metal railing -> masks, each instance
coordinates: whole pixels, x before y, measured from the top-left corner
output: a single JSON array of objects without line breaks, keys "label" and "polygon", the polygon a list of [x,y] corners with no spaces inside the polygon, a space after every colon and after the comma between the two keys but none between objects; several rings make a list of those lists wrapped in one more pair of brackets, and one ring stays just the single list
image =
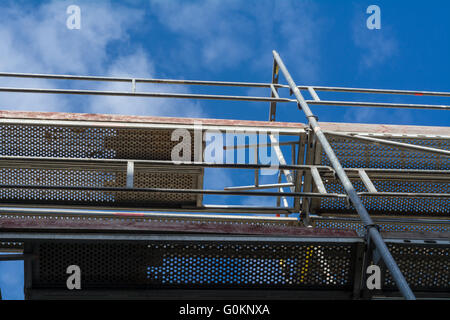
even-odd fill
[{"label": "metal railing", "polygon": [[[276,121],[276,103],[296,103],[305,114],[310,129],[307,133],[313,139],[317,139],[332,166],[302,165],[304,155],[299,142],[279,142],[271,135],[270,143],[256,147],[273,147],[280,163],[277,170],[286,177],[287,183],[282,183],[280,177],[278,183],[262,185],[258,183],[258,176],[255,172],[255,185],[229,187],[224,190],[151,188],[134,188],[132,169],[127,176],[127,187],[71,187],[32,185],[19,185],[1,184],[0,189],[15,188],[114,191],[123,191],[225,195],[260,196],[278,197],[278,205],[287,213],[299,212],[301,200],[313,198],[346,198],[356,210],[367,232],[367,241],[373,244],[385,263],[403,296],[408,299],[415,298],[387,247],[377,227],[364,206],[361,197],[433,197],[450,198],[448,193],[378,192],[369,176],[375,172],[378,177],[396,175],[450,181],[449,172],[445,170],[379,169],[343,168],[326,136],[333,136],[414,151],[424,152],[446,158],[450,156],[450,151],[441,149],[421,146],[353,133],[349,134],[323,130],[309,106],[364,107],[443,110],[450,110],[450,105],[389,103],[379,102],[321,100],[317,91],[332,92],[450,97],[450,92],[333,87],[329,86],[300,86],[296,85],[279,55],[274,51],[272,83],[236,82],[110,77],[15,73],[0,73],[0,77],[15,78],[110,82],[130,83],[130,91],[115,91],[10,87],[0,87],[0,92],[23,93],[117,96],[149,98],[164,98],[264,102],[270,102],[270,111],[269,120]],[[137,91],[137,84],[160,84],[202,86],[234,87],[269,88],[271,97],[257,96],[148,92]],[[133,167],[135,163],[143,163],[151,165],[175,165],[172,161],[137,160],[133,159],[83,159],[0,156],[0,164],[5,161],[45,162],[60,163],[69,162],[78,163],[122,164]],[[190,162],[178,165],[191,167],[249,169],[258,170],[271,167],[270,165],[254,164],[215,164],[203,162]],[[338,177],[345,190],[345,194],[327,192],[322,179],[328,174]],[[298,145],[297,164],[293,155],[292,164],[288,165],[279,146],[283,145],[293,145],[293,154]],[[310,179],[316,186],[318,192],[309,192],[302,190],[303,181],[302,176],[303,172],[308,172]],[[251,208],[226,206],[204,206],[202,210],[208,212],[221,208],[227,212],[237,212],[244,209],[251,212]],[[357,175],[369,192],[356,192],[348,176]],[[24,212],[43,214],[46,208],[27,208]],[[71,214],[101,214],[92,210],[86,211],[74,209]],[[288,90],[296,99],[280,97],[281,90]],[[293,209],[288,207],[286,197],[295,197]],[[2,207],[0,213],[15,213],[17,209]],[[313,100],[306,100],[299,90],[307,90]],[[278,83],[280,70],[287,81],[287,85]],[[268,213],[276,208],[265,207],[258,211]],[[249,190],[278,189],[278,192],[249,191]],[[256,146],[244,145],[235,148],[251,148]],[[283,188],[290,189],[286,193]]]}]

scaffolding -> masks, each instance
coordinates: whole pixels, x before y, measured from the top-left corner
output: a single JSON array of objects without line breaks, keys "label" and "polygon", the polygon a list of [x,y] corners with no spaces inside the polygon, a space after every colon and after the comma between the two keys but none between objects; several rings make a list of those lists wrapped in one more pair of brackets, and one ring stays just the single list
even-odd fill
[{"label": "scaffolding", "polygon": [[[27,298],[213,298],[235,297],[250,298],[354,298],[397,297],[399,292],[404,298],[427,297],[449,298],[450,204],[450,128],[389,125],[373,125],[319,122],[309,107],[316,105],[336,106],[448,110],[450,106],[440,105],[321,100],[318,93],[322,91],[393,95],[450,96],[448,92],[370,89],[296,85],[279,55],[275,51],[271,83],[228,82],[32,74],[0,73],[0,77],[130,83],[130,91],[18,88],[0,87],[0,92],[89,95],[269,102],[269,121],[254,121],[32,112],[0,111],[0,205],[0,249],[17,252],[0,256],[0,260],[25,260],[25,292]],[[196,142],[189,144],[191,154],[187,162],[172,161],[171,151],[178,142],[171,138],[172,132],[182,128],[194,136],[209,131],[236,134],[267,134],[269,143],[225,146],[224,150],[255,150],[254,163],[226,163],[206,162]],[[141,83],[228,87],[267,88],[271,97],[173,93],[138,92],[135,86]],[[204,169],[254,170],[254,184],[241,186],[227,186],[220,190],[203,188],[204,181],[213,178]],[[204,195],[213,196],[276,197],[276,207],[204,204]],[[278,182],[269,184],[259,184],[261,170],[272,168],[271,164],[261,163],[257,149],[272,149],[277,158]],[[296,104],[306,117],[307,124],[275,121],[278,103]],[[65,289],[65,267],[79,263],[85,275],[85,290],[75,291]],[[382,271],[383,289],[371,291],[366,286],[366,268],[371,264],[379,265]],[[289,97],[281,97],[282,90],[289,90]],[[313,100],[306,100],[301,91],[307,92]],[[288,84],[278,83],[281,73]]]}]

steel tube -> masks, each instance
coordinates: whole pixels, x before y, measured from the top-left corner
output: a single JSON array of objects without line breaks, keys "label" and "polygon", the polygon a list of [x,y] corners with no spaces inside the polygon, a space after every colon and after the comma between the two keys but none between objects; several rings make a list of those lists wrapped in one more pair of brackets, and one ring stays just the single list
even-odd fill
[{"label": "steel tube", "polygon": [[[290,170],[286,169],[282,170],[280,166],[280,169],[284,176],[285,176],[288,183],[292,184],[292,186],[288,188],[290,189],[291,193],[295,193],[296,190],[299,190],[300,186],[299,187],[300,180],[295,178],[297,177]],[[278,144],[279,142],[276,137],[272,134],[270,134],[269,137],[271,142],[273,146],[273,149],[278,159],[278,161],[280,165],[286,165],[287,163],[285,159],[282,151],[279,145]],[[294,201],[294,207],[298,209],[299,212],[300,210],[300,198],[295,196]],[[296,174],[299,175],[298,171]],[[309,169],[312,170],[313,168]]]},{"label": "steel tube", "polygon": [[291,183],[278,183],[274,184],[260,184],[256,186],[257,185],[239,186],[225,187],[224,190],[249,190],[266,189],[270,189],[286,187],[290,187],[295,186]]},{"label": "steel tube", "polygon": [[[223,81],[181,80],[183,79],[162,79],[140,78],[135,78],[135,83],[148,83],[169,84],[192,85],[220,86],[241,87],[254,87],[269,88],[273,86],[277,88],[288,88],[290,86],[276,83],[235,82]],[[299,89],[306,90],[310,88],[317,91],[348,92],[357,93],[390,94],[403,95],[434,96],[450,97],[450,92],[440,92],[416,90],[381,89],[343,87],[323,86],[298,86]],[[86,76],[68,75],[42,74],[0,72],[0,77],[29,78],[45,79],[66,80],[98,81],[113,82],[131,82],[134,78],[122,77]]]},{"label": "steel tube", "polygon": [[264,147],[272,147],[276,145],[281,146],[286,146],[291,145],[289,146],[295,145],[299,143],[298,141],[287,141],[285,142],[279,142],[276,144],[270,144],[272,143],[266,144],[262,144],[264,143],[258,144],[251,144],[237,145],[235,146],[231,145],[227,146],[223,146],[224,151],[225,150],[240,149],[259,148]]},{"label": "steel tube", "polygon": [[316,186],[319,193],[326,194],[327,192],[322,180],[320,174],[317,169],[313,168],[311,170],[311,174],[314,182]]},{"label": "steel tube", "polygon": [[[67,158],[45,157],[29,157],[7,156],[0,156],[0,161],[9,161],[14,160],[16,165],[20,161],[42,162],[49,161],[54,162],[52,161],[68,164],[72,163],[77,164],[83,163],[116,164],[121,164],[125,165],[131,161],[137,164],[161,165],[166,166],[192,167],[213,168],[225,168],[230,169],[234,168],[239,169],[272,169],[272,164],[244,164],[224,163],[192,162],[182,162],[180,163],[172,161],[162,160],[140,160],[134,159],[130,160],[124,159],[110,159],[88,158]],[[328,166],[302,165],[295,165],[279,164],[276,168],[284,170],[309,170],[314,167],[321,171],[326,171],[333,172],[332,168]]]},{"label": "steel tube", "polygon": [[[100,81],[105,82],[130,82],[134,79],[136,83],[146,83],[167,84],[190,85],[220,86],[241,87],[251,87],[268,88],[272,85],[269,83],[239,82],[217,81],[187,80],[173,79],[161,79],[139,78],[115,77],[91,76],[62,75],[46,74],[11,73],[10,73],[0,72],[0,77],[29,78],[64,80]],[[283,87],[287,88],[289,86],[274,84],[275,87]]]},{"label": "steel tube", "polygon": [[405,298],[413,301],[415,297],[398,266],[390,253],[379,232],[376,228],[372,227],[374,224],[362,202],[334,152],[325,135],[322,131],[314,115],[299,90],[288,71],[281,58],[276,51],[273,51],[273,55],[276,62],[287,81],[292,92],[295,96],[298,103],[307,118],[310,125],[334,169],[351,201],[359,215],[364,225],[368,230],[368,234],[373,242],[390,272],[400,291]]},{"label": "steel tube", "polygon": [[244,213],[267,214],[273,215],[277,213],[282,214],[288,214],[293,212],[294,208],[265,207],[234,205],[204,205],[200,207],[169,208],[157,207],[141,208],[143,207],[130,208],[122,207],[118,208],[110,207],[103,207],[83,206],[84,207],[65,206],[56,210],[56,206],[47,206],[39,205],[39,208],[36,208],[31,205],[21,204],[21,206],[13,207],[4,207],[0,206],[0,214],[27,215],[53,216],[58,214],[72,216],[86,215],[92,217],[101,216],[125,218],[143,218],[150,217],[159,212],[169,212],[169,215],[180,215],[171,212],[192,213],[227,213],[240,214]]},{"label": "steel tube", "polygon": [[29,88],[0,87],[0,92],[33,93],[58,94],[96,95],[115,96],[141,97],[142,98],[148,97],[157,98],[167,98],[190,99],[216,100],[235,101],[244,101],[267,102],[292,102],[296,100],[285,98],[276,98],[262,97],[242,96],[220,95],[192,94],[178,93],[166,93],[144,92],[111,91],[78,90],[72,89],[51,89]]},{"label": "steel tube", "polygon": [[315,90],[320,91],[342,92],[359,93],[387,94],[407,95],[426,96],[435,96],[450,97],[450,92],[438,92],[428,91],[406,90],[382,89],[358,88],[341,87],[319,86],[298,86],[299,89],[306,90],[311,87]]},{"label": "steel tube", "polygon": [[[167,213],[138,211],[143,209],[117,210],[110,209],[106,210],[97,210],[81,208],[51,208],[41,207],[37,208],[33,207],[4,207],[0,206],[0,214],[12,217],[20,216],[41,216],[64,217],[84,217],[91,218],[124,219],[130,218],[131,219],[141,218],[146,219],[155,219],[194,220],[199,219],[223,221],[245,221],[281,223],[291,222],[292,223],[297,222],[297,218],[285,218],[261,216],[229,215],[205,214],[191,214]],[[227,208],[239,209],[241,212],[246,210],[265,209],[267,208],[248,207],[241,206],[228,206]],[[212,206],[216,208],[223,210],[224,206]],[[268,207],[267,210],[279,210],[276,208],[272,208]],[[288,210],[282,209],[283,213]]]},{"label": "steel tube", "polygon": [[369,142],[374,144],[378,144],[394,146],[403,149],[411,150],[415,150],[423,152],[437,154],[437,155],[449,157],[450,155],[450,151],[446,150],[427,147],[394,141],[389,140],[370,137],[351,134],[338,133],[329,131],[326,131],[325,134],[357,140]]},{"label": "steel tube", "polygon": [[[275,97],[264,97],[244,96],[222,95],[193,94],[179,93],[167,93],[145,92],[113,91],[78,90],[74,89],[54,89],[26,88],[0,87],[0,92],[25,93],[58,94],[94,95],[111,96],[120,96],[149,98],[166,98],[189,99],[214,100],[235,101],[273,102],[296,102],[296,100],[287,98]],[[444,105],[431,105],[409,104],[385,103],[360,102],[352,101],[347,101],[305,100],[305,102],[314,105],[342,106],[359,107],[372,107],[395,108],[424,109],[450,110],[450,106]]]},{"label": "steel tube", "polygon": [[368,176],[364,169],[362,169],[358,171],[358,173],[363,183],[368,191],[372,193],[376,193],[377,191],[376,187],[374,185],[371,180]]},{"label": "steel tube", "polygon": [[48,190],[73,190],[92,191],[127,192],[138,192],[161,193],[171,193],[194,194],[226,195],[249,196],[277,196],[298,197],[302,196],[313,197],[323,197],[342,198],[346,198],[347,196],[343,194],[336,194],[332,193],[326,194],[303,192],[291,192],[287,193],[279,192],[264,192],[250,191],[228,190],[189,189],[178,189],[156,188],[137,188],[115,187],[100,187],[60,186],[30,185],[11,185],[1,184],[0,189],[25,189]]},{"label": "steel tube", "polygon": [[450,110],[450,106],[446,105],[435,105],[413,104],[387,103],[364,102],[352,101],[333,101],[319,100],[321,101],[315,100],[305,100],[306,103],[313,105],[339,106],[360,107],[368,107],[391,108],[395,108],[418,109],[427,109],[446,110]]}]

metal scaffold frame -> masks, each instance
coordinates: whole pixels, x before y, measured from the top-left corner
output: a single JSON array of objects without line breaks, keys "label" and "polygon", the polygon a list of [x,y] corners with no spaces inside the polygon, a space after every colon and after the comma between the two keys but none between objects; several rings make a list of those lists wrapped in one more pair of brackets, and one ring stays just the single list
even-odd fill
[{"label": "metal scaffold frame", "polygon": [[[449,170],[388,169],[380,168],[344,168],[329,141],[332,137],[427,154],[447,159],[450,155],[450,150],[390,140],[390,136],[400,138],[422,136],[432,139],[450,139],[450,134],[444,135],[438,132],[408,133],[373,134],[369,128],[366,133],[349,127],[339,131],[334,124],[319,123],[309,106],[363,107],[442,110],[450,110],[449,105],[412,104],[321,100],[318,91],[335,92],[450,97],[450,92],[441,92],[313,86],[297,86],[278,53],[273,51],[272,83],[230,82],[82,76],[11,73],[0,73],[1,77],[130,83],[131,91],[113,91],[0,87],[0,92],[115,96],[149,98],[164,98],[264,102],[270,102],[269,122],[200,119],[204,130],[232,130],[239,133],[268,132],[269,140],[268,144],[252,145],[224,146],[224,149],[255,149],[255,164],[237,163],[207,163],[203,159],[181,163],[167,160],[129,159],[116,159],[34,156],[0,156],[0,166],[26,167],[30,164],[51,169],[65,167],[75,168],[92,167],[113,167],[126,173],[126,184],[122,186],[75,186],[12,184],[0,184],[0,189],[59,191],[120,192],[193,195],[197,197],[197,206],[174,207],[88,207],[52,205],[40,206],[33,204],[8,204],[0,206],[0,214],[9,216],[26,215],[73,217],[129,217],[174,219],[175,215],[156,214],[149,211],[219,213],[234,213],[285,214],[287,217],[268,217],[176,215],[176,220],[197,221],[215,220],[223,222],[240,220],[250,222],[291,224],[295,219],[287,216],[293,213],[299,213],[303,224],[310,228],[314,219],[334,219],[329,216],[318,216],[310,213],[315,201],[323,199],[342,199],[356,211],[365,230],[367,247],[371,255],[381,258],[404,298],[415,299],[414,295],[385,243],[377,223],[383,221],[410,223],[450,223],[448,219],[429,217],[371,217],[361,198],[432,198],[449,199],[450,192],[387,192],[379,191],[372,180],[379,179],[450,182]],[[219,168],[255,171],[254,185],[229,186],[221,190],[204,189],[201,182],[194,188],[137,187],[135,181],[136,167],[172,168],[176,166],[188,170],[200,169],[199,182],[203,177],[203,169],[208,168]],[[30,116],[26,113],[0,111],[0,125],[50,125],[76,127],[158,129],[195,129],[197,122],[176,119],[150,117],[146,120],[131,117],[90,115],[65,118],[61,115],[51,116]],[[139,92],[135,86],[146,83],[180,85],[263,88],[270,89],[270,97],[175,93]],[[277,198],[277,207],[260,207],[200,204],[202,195],[273,197]],[[259,173],[261,169],[270,169],[271,165],[259,163],[257,148],[272,148],[279,162],[277,183],[259,184]],[[295,103],[309,121],[307,125],[275,122],[277,103]],[[327,192],[326,180],[339,180],[345,192]],[[0,260],[25,259],[26,254],[0,255]],[[298,141],[279,141],[273,132],[287,136],[298,137]],[[358,178],[368,191],[357,192],[352,182]],[[329,161],[330,165],[320,165],[315,162],[321,152]],[[286,160],[281,147],[291,147],[291,164]],[[296,99],[280,97],[280,90],[288,90]],[[306,90],[313,99],[306,100],[300,90]],[[287,85],[279,83],[279,74],[284,75]],[[335,219],[356,219],[340,216]],[[293,198],[293,206],[289,204],[288,198]],[[266,189],[275,189],[278,191],[259,191]]]}]

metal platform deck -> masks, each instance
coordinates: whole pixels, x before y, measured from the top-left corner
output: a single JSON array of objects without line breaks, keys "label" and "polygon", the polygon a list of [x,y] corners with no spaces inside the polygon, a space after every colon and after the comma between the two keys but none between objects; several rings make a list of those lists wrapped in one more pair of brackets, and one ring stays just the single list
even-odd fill
[{"label": "metal platform deck", "polygon": [[[0,234],[0,238],[9,243],[24,241],[25,279],[25,291],[27,299],[51,299],[55,298],[78,299],[118,298],[125,299],[149,298],[158,299],[218,299],[223,298],[264,299],[359,299],[367,296],[386,297],[399,296],[388,270],[383,270],[383,291],[370,292],[363,287],[365,277],[363,271],[371,257],[364,254],[364,241],[354,233],[347,231],[322,230],[294,227],[241,227],[205,226],[189,223],[180,224],[155,224],[150,231],[129,233],[134,228],[122,228],[119,234],[117,229],[92,225],[80,232],[80,225],[75,223],[69,231],[54,225],[49,228],[34,228],[32,233],[22,225],[20,229],[8,228]],[[401,239],[393,235],[385,234],[385,241],[418,297],[450,298],[450,283],[448,277],[448,263],[450,247],[449,235],[434,235],[408,234]],[[66,286],[66,268],[70,265],[78,265],[82,271],[82,290],[68,290]],[[421,273],[412,272],[419,268]]]},{"label": "metal platform deck", "polygon": [[[0,88],[0,92],[19,92],[23,94],[64,94],[267,102],[269,106],[269,121],[253,121],[33,112],[0,111],[0,251],[17,251],[16,256],[0,255],[2,260],[25,259],[25,298],[277,298],[304,298],[349,299],[399,297],[450,298],[449,276],[450,218],[450,128],[319,122],[309,107],[322,105],[384,108],[450,110],[449,105],[437,105],[321,100],[318,91],[376,94],[450,97],[450,93],[419,91],[307,86],[296,86],[278,53],[274,52],[272,83],[255,83],[96,77],[0,73],[0,77],[39,78],[54,80],[123,82],[131,84],[131,91],[97,91],[69,89]],[[140,92],[135,89],[139,83],[158,83],[201,86],[267,88],[270,97]],[[239,145],[223,145],[224,150],[247,150],[254,162],[205,162],[204,155],[205,143],[202,138],[209,129],[224,135],[243,135]],[[250,170],[250,184],[206,189],[203,182],[215,179],[214,169]],[[206,196],[272,197],[275,206],[218,204],[205,203]],[[276,122],[276,108],[279,103],[295,103],[306,117],[308,124]],[[179,140],[171,135],[176,129],[185,129],[191,138],[187,146],[190,155],[181,163],[173,160],[172,153]],[[260,184],[261,170],[272,168],[258,156],[262,148],[276,155],[276,183]],[[83,290],[73,291],[65,289],[66,267],[74,263],[83,269]],[[367,290],[365,269],[370,264],[380,265],[383,275],[382,290]],[[253,144],[248,136],[266,135],[266,142]],[[279,84],[280,71],[289,84]],[[300,91],[310,95],[313,100],[306,100]]]}]

